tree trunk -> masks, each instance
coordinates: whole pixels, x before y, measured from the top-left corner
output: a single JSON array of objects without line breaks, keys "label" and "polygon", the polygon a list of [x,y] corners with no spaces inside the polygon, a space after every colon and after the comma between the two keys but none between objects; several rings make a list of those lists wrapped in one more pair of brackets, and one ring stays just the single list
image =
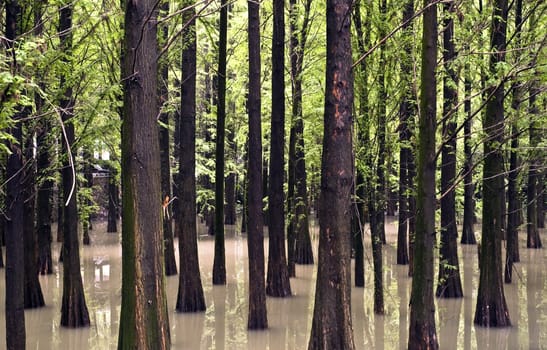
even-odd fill
[{"label": "tree trunk", "polygon": [[[83,169],[84,174],[83,174],[85,181],[84,186],[88,188],[90,197],[92,196],[93,180],[93,168],[91,163],[92,161],[92,155],[87,149],[83,151],[83,160],[84,164]],[[92,228],[90,211],[89,209],[84,211],[85,213],[81,218],[83,229],[83,245],[90,245],[91,242],[89,232]],[[85,198],[85,206],[90,207],[92,206],[93,202],[90,198]]]},{"label": "tree trunk", "polygon": [[248,193],[247,191],[248,205],[248,246],[249,268],[249,292],[248,329],[264,329],[268,327],[266,301],[263,237],[263,221],[262,200],[263,196],[262,169],[261,103],[260,86],[261,67],[260,58],[260,28],[259,3],[254,1],[248,1],[248,41],[249,63],[249,81],[247,106],[248,110],[249,124]]},{"label": "tree trunk", "polygon": [[[224,224],[229,225],[235,225],[237,216],[236,207],[237,207],[236,192],[237,173],[232,167],[229,171],[225,179],[225,196],[224,219]],[[228,154],[229,159],[233,162],[237,162],[237,150],[235,136],[235,127],[234,123],[230,123],[227,130]],[[230,114],[235,115],[236,113],[236,107],[234,101],[230,101],[229,106]],[[232,75],[230,78],[235,79]]]},{"label": "tree trunk", "polygon": [[270,171],[268,212],[270,217],[268,265],[266,285],[266,293],[271,296],[278,297],[286,297],[291,295],[291,290],[285,250],[285,224],[284,191],[283,187],[284,179],[284,157],[285,137],[284,133],[285,113],[284,39],[285,35],[284,22],[284,0],[273,0],[273,26],[272,49],[272,107],[271,124]]},{"label": "tree trunk", "polygon": [[[503,142],[504,120],[504,86],[503,81],[496,86],[489,86],[486,93],[491,97],[486,106],[486,110],[483,122],[483,130],[486,136],[484,143],[483,192],[482,237],[480,252],[480,270],[479,285],[474,323],[480,326],[489,327],[502,327],[511,326],[503,288],[502,275],[501,241],[503,236],[502,225],[503,217],[501,204],[505,199],[503,172],[503,156],[502,149],[498,146]],[[490,72],[495,77],[498,63],[504,62],[507,12],[507,0],[495,0],[492,24],[491,44],[492,50],[497,53],[490,56]]]},{"label": "tree trunk", "polygon": [[529,135],[529,142],[531,150],[527,189],[527,248],[542,248],[542,243],[538,228],[538,208],[543,199],[543,194],[540,190],[544,187],[540,181],[541,177],[541,162],[539,159],[539,153],[538,149],[541,137],[540,134],[541,133],[539,117],[539,109],[536,101],[536,97],[539,92],[538,84],[535,80],[530,88],[529,111],[530,118]]},{"label": "tree trunk", "polygon": [[219,32],[218,73],[218,86],[217,95],[218,99],[217,110],[216,139],[215,167],[215,249],[213,267],[213,285],[221,285],[226,284],[225,249],[224,224],[224,183],[225,179],[224,174],[225,124],[226,114],[225,110],[226,102],[226,72],[227,38],[227,29],[228,13],[227,0],[221,0]]},{"label": "tree trunk", "polygon": [[312,326],[308,349],[354,349],[351,315],[351,229],[350,225],[351,215],[351,200],[353,184],[352,153],[352,123],[353,89],[351,37],[351,16],[352,2],[347,0],[327,0],[327,53],[324,122],[319,223],[320,228],[318,268]]},{"label": "tree trunk", "polygon": [[118,349],[170,349],[170,333],[165,286],[161,206],[160,155],[157,125],[157,117],[159,113],[157,94],[157,9],[154,0],[137,2],[127,1],[125,5],[125,31],[123,53],[122,75],[124,98],[122,133],[122,209],[122,298],[118,344]]},{"label": "tree trunk", "polygon": [[116,180],[116,171],[113,166],[109,166],[108,169],[110,173],[108,180],[108,204],[107,233],[114,233],[118,231],[117,229],[118,207],[117,209],[118,197],[118,192]]},{"label": "tree trunk", "polygon": [[[179,238],[179,261],[184,262],[180,264],[179,285],[177,299],[176,310],[182,312],[195,312],[204,311],[206,307],[200,275],[197,241],[196,203],[195,157],[196,151],[195,143],[196,139],[196,54],[195,17],[195,7],[191,8],[183,13],[183,23],[189,23],[182,36],[184,47],[182,54],[181,69],[183,80],[181,86],[181,104],[179,168],[178,185],[181,200],[180,211],[178,217],[181,230]],[[185,6],[190,6],[193,1],[187,1]]]},{"label": "tree trunk", "polygon": [[435,143],[436,121],[436,83],[437,49],[437,23],[436,4],[434,0],[424,0],[423,27],[422,37],[421,84],[417,178],[416,213],[416,230],[414,239],[413,274],[410,302],[410,320],[408,349],[439,349],[435,323],[435,310],[433,294],[433,253],[435,241],[435,210],[436,206],[435,191],[436,153]]},{"label": "tree trunk", "polygon": [[[75,139],[74,125],[71,120],[73,116],[74,104],[72,87],[68,82],[68,77],[61,75],[60,87],[64,90],[60,103],[61,109],[61,116],[64,126],[62,141],[63,160],[62,165],[62,179],[63,197],[62,202],[64,206],[63,215],[63,239],[62,250],[63,272],[63,290],[61,310],[61,326],[73,328],[90,326],[90,320],[85,298],[80,266],[78,231],[77,186],[77,181],[75,177],[76,165],[72,152]],[[60,9],[59,32],[61,50],[68,56],[72,53],[72,22],[73,4],[62,4]],[[65,64],[69,64],[68,59],[64,57]]]},{"label": "tree trunk", "polygon": [[457,247],[456,198],[455,186],[456,174],[456,148],[457,142],[456,128],[458,101],[457,90],[458,78],[453,66],[456,55],[454,41],[454,16],[457,4],[453,1],[443,3],[443,11],[444,15],[443,24],[443,61],[446,72],[443,81],[443,136],[441,170],[441,233],[439,253],[439,266],[438,283],[435,296],[446,298],[459,298],[463,296],[459,266]]}]

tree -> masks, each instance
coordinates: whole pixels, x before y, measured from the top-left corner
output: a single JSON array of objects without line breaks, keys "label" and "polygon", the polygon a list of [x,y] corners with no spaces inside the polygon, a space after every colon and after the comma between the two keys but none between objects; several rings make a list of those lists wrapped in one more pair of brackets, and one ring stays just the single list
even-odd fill
[{"label": "tree", "polygon": [[437,59],[437,25],[436,2],[432,0],[424,0],[421,70],[421,85],[419,123],[419,136],[417,174],[416,217],[416,230],[414,239],[413,274],[410,302],[410,321],[408,349],[439,349],[435,323],[433,292],[433,251],[435,240],[435,177],[436,161],[435,142],[436,120],[436,78],[435,74]]},{"label": "tree", "polygon": [[354,349],[354,344],[351,317],[351,224],[351,200],[353,185],[352,149],[353,87],[351,37],[351,18],[352,2],[347,0],[327,0],[327,54],[325,92],[323,149],[321,167],[321,185],[319,221],[320,228],[318,268],[312,326],[308,349]]},{"label": "tree", "polygon": [[284,33],[284,0],[274,0],[273,7],[272,67],[272,100],[270,163],[270,171],[268,213],[270,217],[269,224],[269,242],[268,265],[266,288],[266,293],[271,296],[278,297],[285,297],[291,295],[290,283],[285,250],[285,216],[283,183],[284,179],[284,154],[285,140],[284,133],[285,115],[284,48]]},{"label": "tree", "polygon": [[179,138],[180,142],[179,161],[178,190],[182,203],[178,206],[179,210],[177,217],[180,229],[179,242],[179,256],[180,266],[179,283],[176,310],[182,312],[191,312],[204,311],[206,307],[200,275],[197,241],[196,200],[196,182],[195,178],[196,158],[196,57],[195,8],[191,6],[192,0],[185,3],[190,7],[183,13],[183,23],[187,26],[182,34],[183,48],[181,62],[181,71],[183,79],[181,83],[181,97]]},{"label": "tree", "polygon": [[262,198],[263,194],[262,185],[261,108],[260,81],[261,74],[260,53],[260,29],[259,2],[248,0],[248,28],[249,76],[247,106],[248,112],[249,137],[248,164],[248,184],[247,188],[248,208],[248,246],[249,268],[249,296],[248,329],[264,329],[268,327],[267,318],[264,263]]},{"label": "tree", "polygon": [[218,52],[217,99],[218,99],[217,108],[216,143],[215,160],[215,219],[214,223],[215,235],[215,253],[213,265],[213,284],[218,285],[226,284],[225,248],[224,243],[224,170],[225,166],[224,162],[226,105],[226,60],[228,8],[226,0],[221,0],[219,31]]},{"label": "tree", "polygon": [[[503,80],[497,84],[489,86],[487,90],[488,99],[483,123],[483,131],[486,136],[484,143],[484,152],[483,181],[482,240],[480,250],[480,270],[479,285],[474,323],[481,326],[490,327],[503,327],[511,325],[504,294],[502,278],[501,246],[502,234],[502,205],[505,199],[504,183],[503,154],[500,146],[503,142],[504,120],[504,85]],[[505,61],[507,6],[507,0],[495,0],[491,31],[491,45],[493,53],[490,57],[490,74],[495,77],[499,65]]]},{"label": "tree", "polygon": [[168,349],[170,345],[170,335],[165,290],[162,223],[161,214],[159,144],[156,118],[159,112],[157,96],[157,9],[153,0],[139,2],[125,1],[125,28],[123,52],[122,75],[124,98],[122,133],[122,186],[123,190],[122,241],[122,298],[118,344],[118,349]]},{"label": "tree", "polygon": [[458,298],[463,296],[459,267],[457,248],[456,201],[455,185],[456,175],[456,126],[458,97],[457,93],[458,79],[453,62],[457,58],[454,41],[454,16],[457,5],[455,1],[443,2],[444,17],[443,22],[443,62],[446,73],[443,80],[443,119],[442,128],[443,136],[441,168],[441,234],[439,254],[439,268],[438,283],[436,293],[436,297]]},{"label": "tree", "polygon": [[60,8],[59,33],[61,50],[64,54],[62,61],[66,66],[66,74],[62,74],[60,80],[60,86],[63,91],[60,103],[60,113],[63,124],[62,143],[63,159],[62,163],[63,213],[63,237],[62,250],[63,272],[63,291],[61,311],[61,325],[67,327],[84,327],[90,324],[89,314],[86,303],[80,269],[80,263],[78,233],[78,223],[76,167],[72,152],[75,141],[75,133],[73,119],[75,102],[73,95],[73,88],[67,75],[70,70],[70,60],[72,49],[72,25],[73,3],[63,3]]},{"label": "tree", "polygon": [[527,194],[527,248],[542,248],[542,243],[538,228],[538,202],[543,202],[542,184],[540,180],[542,179],[541,168],[537,149],[540,141],[541,135],[538,117],[539,113],[538,103],[536,97],[539,93],[539,89],[537,81],[533,81],[530,89],[529,108],[530,123],[529,126],[529,140],[532,153],[530,156],[531,160],[528,173]]}]

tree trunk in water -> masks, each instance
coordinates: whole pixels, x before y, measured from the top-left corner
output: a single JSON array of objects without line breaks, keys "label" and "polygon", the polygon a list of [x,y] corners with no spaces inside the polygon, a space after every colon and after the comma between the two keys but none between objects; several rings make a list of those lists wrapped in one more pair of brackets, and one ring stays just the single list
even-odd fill
[{"label": "tree trunk in water", "polygon": [[170,336],[164,274],[164,250],[161,213],[161,190],[159,148],[157,125],[157,117],[159,110],[157,103],[157,10],[153,0],[138,2],[127,1],[125,7],[125,32],[123,52],[128,54],[124,58],[122,66],[122,80],[124,84],[124,102],[122,132],[122,179],[123,197],[122,234],[122,298],[118,344],[118,349],[170,349]]},{"label": "tree trunk in water", "polygon": [[[160,123],[159,128],[160,159],[161,185],[161,194],[163,214],[162,219],[163,229],[165,274],[168,276],[177,275],[177,270],[174,248],[172,222],[172,214],[171,205],[172,201],[171,180],[170,139],[169,134],[169,114],[162,109],[162,104],[167,102],[168,98],[168,64],[163,58],[159,63],[159,94],[160,112],[159,119]],[[168,27],[166,23],[162,23],[161,28],[161,34],[162,45],[168,41]],[[161,6],[161,11],[166,14],[169,13],[169,2],[164,1]]]},{"label": "tree trunk in water", "polygon": [[351,37],[351,18],[352,2],[347,0],[327,0],[327,53],[324,122],[319,222],[320,228],[318,268],[312,326],[308,349],[354,349],[351,315],[351,217],[351,200],[353,184],[352,153],[352,121],[353,89]]},{"label": "tree trunk in water", "polygon": [[285,250],[285,239],[284,235],[285,229],[284,192],[283,186],[284,180],[284,157],[285,137],[284,133],[285,119],[285,90],[284,39],[285,35],[284,22],[284,0],[273,0],[273,26],[272,49],[272,102],[271,128],[270,167],[268,213],[270,218],[269,233],[269,246],[266,291],[267,295],[277,297],[286,297],[292,295],[291,290]]},{"label": "tree trunk in water", "polygon": [[473,159],[471,133],[472,128],[471,91],[472,85],[471,78],[470,65],[466,65],[465,70],[464,88],[465,92],[464,110],[466,118],[464,122],[464,152],[465,158],[463,167],[464,177],[464,205],[463,224],[461,242],[463,244],[476,244],[476,240],[474,231],[475,209],[473,175]]},{"label": "tree trunk in water", "polygon": [[421,82],[417,177],[416,212],[416,230],[414,238],[413,259],[413,275],[410,300],[409,338],[408,349],[439,349],[435,323],[435,310],[433,292],[433,276],[434,272],[433,253],[435,241],[435,210],[436,206],[435,191],[436,152],[435,140],[436,122],[436,78],[435,74],[437,63],[437,24],[436,3],[432,0],[424,0],[423,26],[422,39]]},{"label": "tree trunk in water", "polygon": [[[485,115],[483,121],[483,130],[486,136],[484,143],[483,189],[482,238],[479,257],[480,269],[479,286],[477,298],[477,304],[474,319],[475,324],[486,327],[502,327],[511,326],[503,288],[502,273],[501,242],[503,235],[502,226],[503,216],[501,203],[504,203],[505,197],[503,173],[503,154],[499,145],[503,142],[504,120],[504,86],[503,81],[496,86],[487,87],[487,95],[493,97],[487,102]],[[498,63],[504,62],[507,13],[507,0],[495,0],[492,24],[491,44],[492,50],[497,53],[490,56],[490,71],[495,77]]]},{"label": "tree trunk in water", "polygon": [[184,31],[182,37],[184,48],[182,53],[181,68],[183,80],[181,87],[181,97],[180,141],[178,187],[181,200],[177,217],[180,223],[179,250],[180,271],[176,310],[180,312],[196,312],[205,311],[206,307],[200,275],[197,241],[196,202],[196,184],[195,175],[196,151],[195,147],[196,133],[196,63],[195,8],[191,6],[193,1],[185,1],[185,6],[190,6],[183,14],[183,23],[188,23],[188,27]]},{"label": "tree trunk in water", "polygon": [[443,81],[443,136],[441,170],[441,233],[439,253],[439,268],[438,283],[435,296],[446,298],[459,298],[463,296],[459,266],[457,247],[456,200],[455,186],[456,174],[456,149],[457,141],[456,129],[458,97],[457,92],[457,84],[458,78],[453,66],[456,55],[454,41],[454,16],[456,3],[452,1],[443,3],[443,12],[444,16],[443,23],[443,61],[446,72]]},{"label": "tree trunk in water", "polygon": [[226,81],[227,27],[228,13],[227,0],[221,0],[219,32],[218,75],[218,86],[217,95],[218,99],[217,110],[216,139],[215,166],[215,249],[213,267],[213,285],[226,285],[225,247],[224,226],[224,175],[225,123],[226,115],[225,111],[226,103]]},{"label": "tree trunk in water", "polygon": [[542,248],[542,243],[538,228],[538,202],[542,202],[543,198],[543,194],[540,190],[544,187],[540,181],[541,177],[541,162],[538,157],[539,155],[538,149],[541,137],[540,134],[541,131],[539,123],[539,109],[536,100],[536,96],[539,92],[538,84],[535,80],[530,88],[529,111],[530,118],[529,135],[529,141],[532,154],[530,156],[530,163],[528,175],[527,194],[527,248]]},{"label": "tree trunk in water", "polygon": [[268,327],[266,301],[265,276],[263,238],[263,210],[262,200],[263,196],[262,165],[262,150],[260,78],[261,74],[260,51],[260,29],[259,2],[248,1],[248,41],[249,63],[249,81],[247,107],[249,120],[248,183],[247,197],[248,201],[248,246],[249,268],[249,292],[248,329],[264,329]]},{"label": "tree trunk in water", "polygon": [[[62,250],[63,272],[63,290],[61,310],[61,326],[73,328],[80,327],[86,327],[90,325],[90,320],[85,298],[80,266],[78,227],[77,191],[76,168],[75,159],[72,152],[75,151],[72,147],[75,141],[74,125],[71,120],[73,115],[74,105],[72,86],[67,83],[68,79],[65,75],[61,75],[60,87],[64,91],[60,102],[61,110],[61,116],[64,126],[62,138],[63,165],[62,170],[62,180],[63,196],[62,201],[63,209],[63,239]],[[71,55],[72,47],[72,22],[73,4],[62,4],[60,9],[59,32],[61,50],[67,55]],[[66,56],[63,60],[68,64]]]}]

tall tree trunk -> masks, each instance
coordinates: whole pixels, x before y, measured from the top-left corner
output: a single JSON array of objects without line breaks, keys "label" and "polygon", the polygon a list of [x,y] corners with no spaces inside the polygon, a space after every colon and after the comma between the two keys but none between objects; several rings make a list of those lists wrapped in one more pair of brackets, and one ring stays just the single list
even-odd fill
[{"label": "tall tree trunk", "polygon": [[[68,83],[68,79],[65,75],[61,75],[60,87],[64,90],[60,103],[61,109],[61,116],[64,126],[62,141],[63,159],[62,163],[63,167],[62,174],[63,202],[64,207],[63,214],[63,242],[62,249],[63,271],[63,290],[61,310],[61,326],[72,328],[90,326],[90,320],[85,298],[80,266],[78,231],[77,186],[77,181],[75,177],[76,165],[72,152],[75,139],[74,125],[71,120],[74,112],[74,104],[72,86]],[[61,50],[65,53],[64,63],[68,65],[72,50],[72,23],[73,3],[64,3],[60,9],[59,32]]]},{"label": "tall tree trunk", "polygon": [[[501,327],[510,326],[509,314],[504,294],[502,275],[501,241],[503,236],[502,225],[503,217],[501,204],[505,199],[503,172],[503,157],[502,150],[499,145],[503,142],[504,122],[504,86],[503,81],[496,86],[487,87],[487,94],[492,97],[487,102],[485,115],[483,121],[483,130],[486,136],[484,143],[483,192],[482,237],[480,252],[480,270],[479,285],[474,323],[480,326],[491,327]],[[507,0],[495,0],[491,33],[491,46],[495,54],[490,55],[490,73],[495,77],[498,64],[505,61],[505,50],[507,11]]]},{"label": "tall tree trunk", "polygon": [[[12,138],[6,143],[11,152],[7,157],[6,174],[6,223],[5,240],[6,246],[5,293],[6,345],[8,350],[16,350],[25,349],[26,337],[24,307],[24,244],[23,223],[24,199],[22,189],[22,170],[23,166],[22,137],[22,131],[21,112],[17,112],[12,118],[14,123],[9,132]],[[17,0],[8,0],[5,4],[6,12],[5,23],[6,48],[11,61],[9,72],[13,75],[17,74],[17,59],[15,51],[18,36],[22,31],[22,11],[21,6]],[[16,96],[9,96],[8,98],[16,99]]]},{"label": "tall tree trunk", "polygon": [[[229,225],[235,225],[237,217],[237,201],[236,190],[237,174],[235,170],[232,166],[225,179],[225,196],[224,219],[224,224]],[[233,122],[228,124],[227,133],[228,150],[227,155],[232,162],[237,162],[237,147],[235,137],[235,130],[236,126]],[[229,112],[232,116],[236,114],[236,108],[235,101],[232,99],[229,103]],[[235,75],[231,74],[230,79],[235,79]]]},{"label": "tall tree trunk", "polygon": [[157,96],[157,9],[155,0],[147,0],[138,2],[127,1],[125,5],[125,30],[123,52],[122,76],[124,96],[122,135],[122,197],[123,201],[122,230],[122,298],[118,344],[118,349],[170,349],[170,334],[164,276],[164,249],[161,214],[161,192],[159,146],[157,123],[157,117],[159,112]]},{"label": "tall tree trunk", "polygon": [[226,284],[225,248],[224,225],[224,183],[225,179],[224,174],[225,124],[226,114],[225,110],[226,104],[226,65],[228,6],[226,0],[221,0],[219,32],[218,73],[218,84],[217,95],[218,99],[217,110],[216,139],[215,166],[215,248],[213,267],[213,284],[218,285]]},{"label": "tall tree trunk", "polygon": [[[160,112],[159,119],[160,123],[159,128],[160,158],[161,186],[161,196],[163,203],[163,215],[162,220],[163,226],[164,254],[165,274],[169,276],[177,274],[177,268],[175,258],[172,223],[172,216],[171,203],[172,199],[171,182],[170,138],[169,135],[169,115],[166,111],[162,110],[162,105],[168,101],[168,64],[165,58],[159,62],[159,94]],[[168,25],[162,22],[160,35],[162,44],[168,41]],[[166,14],[169,13],[169,1],[163,1],[161,8],[162,12]]]},{"label": "tall tree trunk", "polygon": [[285,35],[284,22],[284,0],[273,0],[273,25],[272,48],[272,107],[271,124],[270,171],[268,212],[270,217],[269,234],[269,246],[266,291],[267,295],[278,297],[286,297],[291,295],[291,290],[285,250],[285,239],[284,235],[285,229],[284,186],[284,157],[285,137],[284,132],[285,116],[285,88],[284,39]]},{"label": "tall tree trunk", "polygon": [[456,147],[457,143],[456,134],[457,109],[458,99],[457,92],[458,78],[453,66],[456,55],[454,40],[454,19],[457,3],[453,0],[443,3],[443,62],[446,73],[443,79],[443,136],[441,170],[441,233],[439,253],[439,266],[438,283],[435,296],[446,298],[459,298],[463,296],[459,266],[457,247],[456,202],[455,182],[456,178]]},{"label": "tall tree trunk", "polygon": [[320,227],[319,256],[314,308],[311,332],[308,349],[354,349],[354,345],[351,316],[351,229],[350,225],[351,215],[351,200],[353,184],[352,153],[352,125],[353,89],[351,35],[351,18],[352,2],[348,0],[327,0],[327,53],[324,122],[319,223]]},{"label": "tall tree trunk", "polygon": [[436,83],[437,49],[437,25],[436,2],[432,0],[424,0],[423,26],[422,39],[421,81],[417,178],[416,213],[416,230],[414,240],[413,273],[410,302],[410,320],[408,349],[439,349],[435,323],[435,310],[433,294],[433,252],[435,241],[435,210],[436,204],[435,189],[436,154],[435,143],[436,121]]},{"label": "tall tree trunk", "polygon": [[[520,116],[520,107],[522,95],[522,90],[521,83],[517,77],[512,85],[512,107],[514,114],[511,129],[510,162],[510,166],[508,178],[508,194],[507,238],[505,272],[505,283],[511,283],[512,280],[513,264],[519,261],[518,237],[519,217],[520,208],[518,196],[518,180],[520,164],[517,153],[519,145],[518,127],[517,122]],[[516,47],[520,47],[520,36],[522,25],[522,0],[517,0],[515,12],[515,25]]]},{"label": "tall tree trunk", "polygon": [[194,1],[188,0],[184,4],[190,8],[183,15],[183,23],[189,23],[182,36],[182,41],[184,45],[181,62],[182,81],[181,88],[180,141],[178,187],[181,200],[177,217],[181,231],[179,238],[179,254],[180,268],[178,293],[177,297],[176,310],[182,312],[193,312],[204,311],[206,307],[199,268],[199,259],[197,243],[196,198],[196,182],[195,178],[196,156],[196,59],[195,8],[191,6]]},{"label": "tall tree trunk", "polygon": [[248,0],[248,41],[249,63],[249,81],[247,105],[249,121],[248,189],[247,194],[248,202],[248,246],[249,268],[249,296],[248,329],[264,329],[268,327],[266,303],[264,250],[263,245],[263,222],[262,199],[263,195],[262,168],[262,149],[260,80],[261,74],[260,49],[260,29],[259,2]]},{"label": "tall tree trunk", "polygon": [[530,119],[529,130],[529,142],[531,150],[527,189],[527,248],[542,248],[542,243],[538,228],[538,202],[542,202],[543,198],[543,194],[540,190],[543,186],[539,179],[542,179],[538,149],[541,137],[540,132],[539,109],[537,105],[536,97],[539,92],[538,81],[534,81],[530,89],[529,110]]},{"label": "tall tree trunk", "polygon": [[409,178],[408,159],[411,152],[410,137],[410,132],[408,122],[410,115],[414,113],[412,97],[412,84],[413,64],[411,39],[413,35],[413,25],[411,19],[414,14],[414,0],[408,0],[405,4],[403,15],[404,51],[401,63],[401,69],[403,76],[402,80],[404,91],[403,101],[401,103],[399,112],[400,116],[399,135],[400,147],[399,192],[399,212],[398,225],[397,248],[397,264],[404,265],[409,264],[408,249],[408,229],[409,223],[408,200],[410,188],[409,185]]}]

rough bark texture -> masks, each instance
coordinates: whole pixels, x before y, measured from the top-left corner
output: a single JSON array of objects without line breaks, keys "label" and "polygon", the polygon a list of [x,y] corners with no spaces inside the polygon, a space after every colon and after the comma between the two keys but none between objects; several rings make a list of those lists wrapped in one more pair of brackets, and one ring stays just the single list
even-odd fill
[{"label": "rough bark texture", "polygon": [[[62,164],[63,212],[63,239],[62,250],[63,272],[63,291],[61,309],[61,326],[73,328],[78,327],[85,327],[90,325],[90,320],[85,298],[80,267],[78,229],[77,184],[75,177],[76,166],[72,146],[75,141],[74,125],[71,120],[73,116],[74,101],[72,94],[72,88],[67,82],[67,77],[62,75],[60,85],[64,91],[60,102],[62,119],[64,124],[64,129],[62,137],[62,150],[63,157]],[[61,41],[61,50],[69,57],[72,49],[72,4],[64,4],[60,10],[59,36]]]},{"label": "rough bark texture", "polygon": [[[206,307],[200,275],[197,241],[195,164],[196,160],[195,154],[196,126],[196,48],[195,25],[195,10],[193,7],[184,13],[183,22],[189,24],[182,37],[184,44],[184,49],[182,53],[181,68],[183,79],[181,86],[181,104],[179,168],[178,185],[181,202],[177,219],[180,223],[179,250],[180,271],[176,310],[182,312],[195,312],[204,311]],[[186,5],[191,5],[192,1],[188,1]]]},{"label": "rough bark texture", "polygon": [[263,194],[262,169],[262,148],[260,79],[261,74],[260,51],[260,31],[259,2],[248,0],[248,7],[249,85],[247,105],[249,121],[249,144],[248,177],[248,189],[247,193],[248,203],[248,246],[249,268],[249,292],[248,329],[264,329],[268,327],[266,303],[264,250],[263,245],[263,221],[262,198]]},{"label": "rough bark texture", "polygon": [[456,55],[454,41],[454,17],[456,2],[451,0],[443,3],[443,61],[446,72],[443,81],[443,136],[441,170],[441,227],[439,255],[439,266],[438,283],[435,296],[446,298],[459,298],[463,296],[459,266],[457,247],[456,198],[455,186],[456,174],[456,149],[457,141],[456,136],[457,106],[458,102],[457,89],[458,79],[453,65]]},{"label": "rough bark texture", "polygon": [[[485,115],[483,122],[483,130],[486,136],[484,143],[483,189],[482,238],[479,257],[480,269],[479,285],[474,323],[480,326],[489,327],[500,327],[511,326],[503,288],[502,275],[501,241],[503,236],[502,225],[504,218],[502,212],[502,204],[505,200],[503,158],[502,149],[498,146],[503,142],[504,120],[504,85],[502,81],[496,86],[490,86],[487,90],[488,95],[492,96],[487,103]],[[492,76],[496,74],[497,64],[504,61],[507,12],[507,0],[495,0],[492,21],[491,46],[495,54],[490,56],[490,72]]]},{"label": "rough bark texture", "polygon": [[436,78],[435,74],[437,59],[437,21],[436,6],[434,0],[424,0],[424,5],[422,41],[421,82],[417,179],[416,214],[416,230],[414,240],[413,273],[410,302],[410,320],[408,349],[439,349],[435,323],[435,310],[433,292],[433,252],[435,241],[435,182],[436,160],[435,138],[436,124]]},{"label": "rough bark texture", "polygon": [[138,2],[127,1],[125,7],[125,30],[123,54],[122,75],[124,99],[122,134],[122,185],[123,189],[122,242],[122,298],[118,344],[118,349],[170,349],[170,335],[165,288],[161,207],[162,201],[161,196],[159,148],[157,125],[158,106],[157,101],[157,11],[154,0],[147,0]]},{"label": "rough bark texture", "polygon": [[291,295],[291,291],[285,249],[285,224],[284,191],[283,187],[284,179],[284,157],[285,137],[284,132],[285,116],[284,47],[284,0],[273,0],[273,26],[272,49],[272,99],[270,165],[270,171],[268,212],[270,217],[269,234],[268,268],[267,272],[266,289],[267,295],[278,297],[286,297]]},{"label": "rough bark texture", "polygon": [[[16,122],[11,128],[10,133],[13,138],[12,142],[8,141],[7,146],[12,153],[7,156],[6,173],[6,179],[10,179],[6,182],[6,225],[5,236],[6,252],[5,275],[5,308],[6,346],[8,350],[24,350],[26,345],[25,317],[24,312],[24,257],[23,208],[22,179],[23,155],[21,147],[22,143],[22,126],[19,120],[21,115],[17,114],[12,117]],[[17,0],[8,0],[5,4],[6,15],[5,30],[7,49],[12,59],[11,73],[16,74],[17,68],[14,48],[16,38],[21,31],[21,6]],[[14,95],[8,98],[15,98]]]},{"label": "rough bark texture", "polygon": [[353,86],[351,46],[351,16],[352,2],[347,0],[327,0],[327,55],[324,124],[319,222],[320,227],[319,254],[315,301],[309,345],[308,349],[354,349],[354,345],[351,316],[351,230],[350,226],[351,214],[351,200],[353,184],[352,153],[352,124]]},{"label": "rough bark texture", "polygon": [[219,285],[226,284],[224,221],[224,183],[225,179],[224,174],[225,124],[226,114],[225,110],[226,106],[226,58],[228,9],[226,0],[221,0],[219,31],[218,66],[218,76],[217,96],[218,100],[217,109],[216,132],[215,169],[215,219],[214,223],[215,233],[215,249],[212,280],[214,285]]}]

